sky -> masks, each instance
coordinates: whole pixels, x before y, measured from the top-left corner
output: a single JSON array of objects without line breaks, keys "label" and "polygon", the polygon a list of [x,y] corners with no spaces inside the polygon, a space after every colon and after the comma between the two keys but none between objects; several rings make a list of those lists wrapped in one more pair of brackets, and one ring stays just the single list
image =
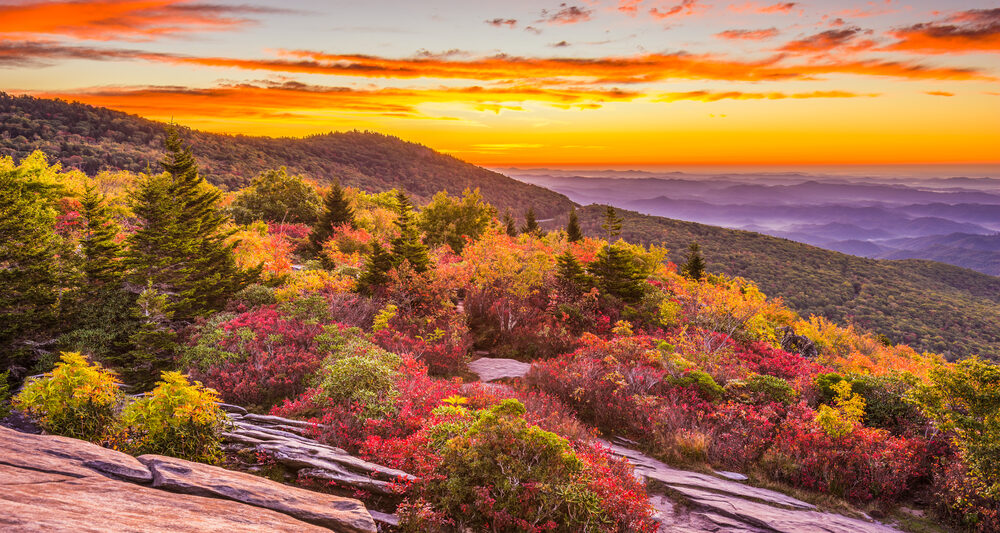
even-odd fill
[{"label": "sky", "polygon": [[1000,2],[902,0],[781,2],[745,0],[579,0],[574,2],[441,0],[293,1],[251,0],[91,0],[69,1],[0,0],[0,91],[79,101],[213,132],[293,137],[355,129],[394,134],[481,165],[632,168],[686,166],[977,165],[984,168],[1000,165]]}]

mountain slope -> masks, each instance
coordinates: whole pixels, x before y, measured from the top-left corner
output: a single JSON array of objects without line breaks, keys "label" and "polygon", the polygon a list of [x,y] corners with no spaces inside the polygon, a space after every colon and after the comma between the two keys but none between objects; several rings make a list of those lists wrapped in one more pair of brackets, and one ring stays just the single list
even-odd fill
[{"label": "mountain slope", "polygon": [[[484,197],[499,209],[510,208],[520,214],[532,206],[541,219],[567,211],[572,203],[565,196],[541,187],[523,183],[422,146],[385,135],[365,132],[328,133],[299,139],[220,135],[184,129],[182,135],[192,148],[206,178],[215,184],[235,188],[246,185],[253,176],[265,170],[285,166],[293,173],[300,173],[323,183],[340,179],[343,184],[373,191],[401,188],[420,201],[443,189],[457,195],[467,188],[479,187]],[[20,159],[38,148],[67,167],[78,168],[90,174],[106,169],[143,171],[161,158],[166,125],[108,109],[63,101],[10,96],[0,91],[0,154]]]},{"label": "mountain slope", "polygon": [[[945,264],[921,260],[890,261],[861,258],[761,234],[657,217],[624,210],[617,210],[625,219],[622,237],[630,241],[663,244],[671,250],[671,261],[682,263],[690,242],[698,242],[708,263],[709,271],[741,276],[755,281],[768,295],[781,297],[802,315],[816,314],[843,323],[854,323],[887,336],[894,342],[904,342],[917,349],[933,351],[954,357],[976,354],[992,358],[1000,354],[1000,278]],[[581,225],[588,234],[600,235],[604,207],[592,205],[580,210]]]}]

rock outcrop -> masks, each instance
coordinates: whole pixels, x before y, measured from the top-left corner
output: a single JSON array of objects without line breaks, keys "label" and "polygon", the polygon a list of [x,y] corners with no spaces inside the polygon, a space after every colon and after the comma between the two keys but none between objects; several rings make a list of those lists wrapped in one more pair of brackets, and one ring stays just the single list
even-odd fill
[{"label": "rock outcrop", "polygon": [[484,382],[489,382],[501,379],[511,379],[520,378],[527,374],[531,367],[531,364],[511,359],[483,357],[471,362],[467,365],[470,371],[474,373]]},{"label": "rock outcrop", "polygon": [[374,522],[360,501],[306,491],[254,476],[176,459],[143,455],[142,460],[80,440],[56,436],[24,434],[0,426],[0,530],[15,532],[47,531],[101,532],[132,531],[174,533],[193,532],[246,533],[259,531],[373,533],[377,531]]}]

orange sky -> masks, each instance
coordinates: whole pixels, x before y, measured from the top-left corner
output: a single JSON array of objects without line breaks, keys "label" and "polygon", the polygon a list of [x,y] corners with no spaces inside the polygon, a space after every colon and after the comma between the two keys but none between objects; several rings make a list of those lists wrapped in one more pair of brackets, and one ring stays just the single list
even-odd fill
[{"label": "orange sky", "polygon": [[317,1],[200,2],[192,0],[0,1],[0,90],[80,101],[216,132],[298,136],[347,129],[376,130],[419,142],[476,163],[493,166],[667,166],[674,164],[836,165],[841,164],[1000,163],[1000,4],[978,1],[937,2],[900,0],[787,2],[628,0],[588,0],[544,6],[533,0],[491,4],[436,0],[420,3],[385,0],[346,4]]}]

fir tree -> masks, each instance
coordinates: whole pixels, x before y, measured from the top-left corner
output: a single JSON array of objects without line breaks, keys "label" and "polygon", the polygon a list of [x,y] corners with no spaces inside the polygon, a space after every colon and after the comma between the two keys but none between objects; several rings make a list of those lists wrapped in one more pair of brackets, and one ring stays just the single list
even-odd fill
[{"label": "fir tree", "polygon": [[581,264],[573,254],[567,250],[556,257],[556,277],[559,284],[573,292],[581,293],[590,290],[594,281],[592,277],[588,275]]},{"label": "fir tree", "polygon": [[187,320],[223,306],[230,296],[254,280],[260,272],[260,268],[245,272],[237,267],[233,253],[234,242],[227,243],[234,231],[225,229],[228,218],[220,206],[221,192],[206,184],[189,149],[184,147],[176,131],[171,129],[166,142],[168,153],[162,164],[166,172],[159,176],[147,176],[133,196],[133,209],[143,225],[130,237],[127,264],[131,269],[130,280],[134,285],[145,286],[150,282],[156,290],[168,296],[168,307],[176,320]]},{"label": "fir tree", "polygon": [[629,303],[633,303],[641,299],[645,292],[646,286],[645,277],[641,271],[635,257],[627,248],[614,244],[607,244],[599,251],[595,260],[588,267],[589,272],[595,277],[597,285],[602,294],[613,296]]},{"label": "fir tree", "polygon": [[396,224],[400,233],[398,237],[392,240],[392,261],[394,267],[398,267],[405,259],[416,273],[424,273],[428,268],[430,262],[427,249],[421,239],[413,211],[412,203],[404,193],[397,191],[397,215]]},{"label": "fir tree", "polygon": [[169,326],[173,315],[169,308],[167,297],[154,289],[151,283],[138,295],[132,316],[140,323],[130,338],[134,349],[123,358],[112,359],[121,367],[124,376],[141,390],[146,390],[159,378],[162,371],[169,368],[176,345],[177,333]]},{"label": "fir tree", "polygon": [[538,236],[541,235],[541,229],[537,222],[535,213],[533,208],[530,206],[525,215],[525,223],[521,230],[521,233]]},{"label": "fir tree", "polygon": [[344,225],[354,228],[356,224],[353,211],[338,180],[332,186],[324,200],[324,207],[318,221],[314,226],[310,235],[311,246],[314,253],[319,253],[323,244],[332,236],[334,227]]},{"label": "fir tree", "polygon": [[366,294],[372,294],[380,287],[384,286],[388,281],[388,272],[393,268],[393,258],[378,240],[372,242],[371,252],[366,258],[364,270],[359,277],[357,283],[359,293]]},{"label": "fir tree", "polygon": [[125,275],[122,245],[116,241],[119,231],[119,227],[111,216],[104,197],[98,194],[93,186],[87,186],[81,201],[87,226],[83,236],[81,246],[84,258],[83,270],[89,290],[106,286],[119,286]]},{"label": "fir tree", "polygon": [[503,218],[503,222],[505,227],[506,234],[511,237],[514,237],[518,235],[518,229],[517,231],[516,221],[511,212],[508,208],[505,213]]},{"label": "fir tree", "polygon": [[705,263],[701,255],[699,246],[696,242],[692,242],[689,247],[688,253],[685,262],[681,268],[681,274],[693,280],[698,280],[705,276]]},{"label": "fir tree", "polygon": [[566,229],[567,238],[569,242],[577,242],[583,239],[583,235],[579,223],[577,212],[574,205],[571,209]]},{"label": "fir tree", "polygon": [[617,215],[616,210],[611,206],[606,206],[604,221],[600,227],[605,230],[609,244],[616,237],[620,235],[621,233],[623,219]]},{"label": "fir tree", "polygon": [[14,357],[16,349],[11,345],[25,336],[51,325],[57,315],[59,276],[58,252],[59,240],[54,231],[56,215],[49,198],[32,181],[17,170],[0,171],[0,355],[0,367],[4,368],[24,362]]}]

